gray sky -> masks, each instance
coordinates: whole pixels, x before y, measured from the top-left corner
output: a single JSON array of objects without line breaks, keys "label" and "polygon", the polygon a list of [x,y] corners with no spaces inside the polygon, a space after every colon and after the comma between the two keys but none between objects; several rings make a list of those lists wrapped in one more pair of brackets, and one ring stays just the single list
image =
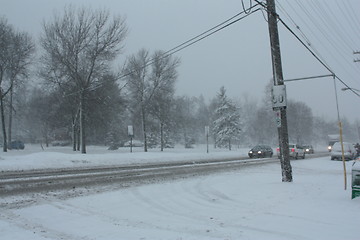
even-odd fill
[{"label": "gray sky", "polygon": [[[130,31],[125,43],[124,54],[119,57],[119,65],[123,62],[126,56],[136,53],[139,49],[144,48],[151,50],[168,50],[224,21],[243,10],[241,0],[104,0],[0,0],[0,15],[5,16],[11,24],[19,30],[30,32],[37,41],[42,30],[42,21],[51,21],[54,11],[62,12],[65,5],[100,7],[109,9],[111,13],[125,16]],[[202,95],[207,99],[214,97],[222,85],[226,88],[229,96],[235,98],[247,98],[260,102],[264,96],[265,87],[272,77],[272,73],[267,22],[262,13],[259,11],[242,20],[176,54],[181,60],[177,85],[177,95],[197,96]],[[277,11],[280,16],[303,41],[305,36],[313,49],[332,70],[353,89],[360,89],[360,63],[352,62],[356,58],[360,58],[360,54],[354,56],[353,51],[360,50],[360,1],[356,0],[276,0]],[[337,119],[334,83],[332,77],[287,83],[287,98],[304,102],[312,108],[314,115]],[[278,22],[284,78],[288,79],[329,74],[328,70],[319,63],[282,25]],[[347,118],[350,122],[360,118],[359,104],[360,98],[349,91],[340,91],[345,86],[337,84],[340,115]],[[244,0],[245,6],[249,6],[249,0]],[[301,32],[295,27],[294,22],[302,30]]]}]

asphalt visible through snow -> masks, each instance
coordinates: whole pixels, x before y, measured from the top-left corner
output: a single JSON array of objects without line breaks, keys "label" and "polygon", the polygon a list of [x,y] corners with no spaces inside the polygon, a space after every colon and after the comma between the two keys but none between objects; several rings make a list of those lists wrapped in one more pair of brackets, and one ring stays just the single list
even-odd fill
[{"label": "asphalt visible through snow", "polygon": [[[145,184],[155,182],[172,180],[214,173],[214,172],[234,170],[255,164],[262,164],[279,162],[278,158],[251,159],[243,157],[235,159],[200,160],[190,160],[184,161],[155,163],[149,164],[137,164],[131,165],[83,168],[73,169],[52,169],[2,172],[0,176],[0,196],[14,196],[28,194],[55,192],[60,191],[65,192],[70,191],[74,193],[76,189],[89,189],[104,188],[104,186],[128,187],[132,185]],[[318,153],[316,154],[306,155],[306,159],[314,158],[328,155],[328,153]]]}]

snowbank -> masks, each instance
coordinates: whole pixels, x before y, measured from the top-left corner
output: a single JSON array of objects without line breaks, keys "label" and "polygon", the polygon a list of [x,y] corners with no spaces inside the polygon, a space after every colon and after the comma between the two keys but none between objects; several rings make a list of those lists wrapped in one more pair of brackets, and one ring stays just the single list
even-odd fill
[{"label": "snowbank", "polygon": [[[360,220],[360,198],[351,200],[350,178],[352,162],[347,162],[348,189],[344,190],[342,161],[330,161],[330,156],[314,159],[296,160],[292,161],[294,183],[281,183],[280,165],[276,163],[249,167],[236,171],[167,182],[114,190],[106,192],[86,194],[83,196],[65,200],[57,199],[54,193],[48,193],[49,197],[33,198],[34,204],[20,208],[3,208],[0,213],[0,230],[2,239],[118,239],[130,240],[141,239],[181,239],[192,240],[225,239],[229,240],[242,239],[259,239],[294,240],[303,239],[352,240],[359,239],[360,233],[358,224]],[[1,156],[0,167],[12,169],[59,166],[64,167],[104,163],[125,163],[149,161],[167,161],[182,158],[202,157],[204,153],[189,152],[181,153],[175,151],[171,152],[159,153],[112,153],[106,154],[94,153],[85,155],[62,152],[23,153]],[[245,155],[246,151],[214,153],[204,156],[228,156],[234,154]],[[2,206],[6,206],[6,199],[1,199]]]}]

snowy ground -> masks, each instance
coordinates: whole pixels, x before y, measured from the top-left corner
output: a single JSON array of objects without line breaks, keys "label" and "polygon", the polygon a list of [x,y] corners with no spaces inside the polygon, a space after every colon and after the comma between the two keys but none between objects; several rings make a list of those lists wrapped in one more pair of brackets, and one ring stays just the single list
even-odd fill
[{"label": "snowy ground", "polygon": [[[0,214],[0,225],[1,239],[122,239],[126,240],[139,239],[195,239],[274,239],[278,240],[305,239],[350,240],[360,239],[360,198],[351,200],[351,172],[352,162],[347,162],[348,190],[344,190],[343,170],[341,161],[330,161],[330,157],[292,161],[294,183],[282,183],[279,163],[248,167],[241,170],[162,183],[150,184],[107,192],[88,194],[84,196],[68,199],[44,198],[35,199],[36,204],[18,208],[2,208]],[[155,151],[148,153],[126,153],[128,149],[109,152],[102,148],[89,148],[87,155],[75,154],[67,149],[48,149],[43,152],[36,153],[36,146],[27,147],[26,151],[14,151],[0,154],[0,170],[7,170],[58,167],[77,167],[104,164],[112,165],[121,164],[203,158],[209,157],[216,158],[220,157],[245,156],[248,149],[237,149],[231,152],[204,152],[204,148],[189,150],[184,153],[184,149],[172,149],[162,153]]]}]

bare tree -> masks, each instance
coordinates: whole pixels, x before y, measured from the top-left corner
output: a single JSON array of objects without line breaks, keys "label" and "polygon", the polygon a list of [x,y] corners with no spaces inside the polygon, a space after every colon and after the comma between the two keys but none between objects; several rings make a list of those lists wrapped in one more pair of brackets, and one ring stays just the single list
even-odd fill
[{"label": "bare tree", "polygon": [[15,32],[12,26],[8,24],[6,20],[2,18],[0,21],[0,108],[2,124],[3,142],[3,151],[6,152],[8,146],[5,122],[4,101],[5,97],[10,93],[10,104],[9,127],[9,143],[11,140],[12,107],[13,91],[15,83],[20,75],[26,75],[29,69],[29,66],[31,62],[31,56],[35,50],[34,45],[30,37],[25,33]]},{"label": "bare tree", "polygon": [[183,139],[184,144],[185,148],[192,148],[194,143],[195,143],[196,133],[197,132],[196,127],[196,97],[181,96],[176,98],[175,101],[172,112],[173,116],[172,117],[175,125],[175,129],[176,133],[180,139]]},{"label": "bare tree", "polygon": [[8,142],[11,142],[12,138],[12,127],[13,111],[14,107],[13,106],[14,88],[19,84],[21,84],[20,79],[28,77],[29,67],[32,62],[32,56],[35,51],[35,46],[30,36],[26,33],[16,33],[13,38],[12,45],[13,43],[13,48],[11,60],[11,67],[9,73],[10,73],[9,77],[10,83],[9,110],[8,133]]},{"label": "bare tree", "polygon": [[175,82],[177,77],[177,73],[176,69],[179,64],[180,60],[171,56],[164,56],[164,52],[160,51],[156,51],[154,54],[152,68],[152,75],[154,86],[157,86],[154,92],[153,99],[151,99],[151,103],[150,110],[151,114],[156,117],[160,124],[160,140],[161,152],[164,148],[164,128],[167,123],[169,126],[170,118],[170,109],[174,98],[175,86]]},{"label": "bare tree", "polygon": [[6,20],[2,18],[0,21],[0,52],[1,50],[0,59],[0,107],[2,124],[3,140],[3,151],[6,152],[7,150],[7,145],[6,132],[4,112],[4,99],[10,89],[9,86],[5,86],[6,82],[7,73],[10,67],[10,60],[11,52],[10,54],[11,39],[13,35],[13,30]]},{"label": "bare tree", "polygon": [[291,100],[289,100],[287,108],[288,110],[289,137],[290,141],[300,144],[305,144],[311,141],[312,134],[314,130],[313,127],[313,116],[311,108],[304,103]]},{"label": "bare tree", "polygon": [[81,148],[81,153],[86,153],[86,145],[85,122],[87,98],[89,93],[100,84],[99,79],[108,73],[110,64],[120,52],[123,46],[122,44],[127,34],[127,28],[124,20],[120,16],[114,17],[111,21],[109,11],[101,10],[93,11],[89,9],[83,8],[77,10],[72,6],[68,6],[64,11],[63,16],[55,15],[53,22],[44,23],[44,32],[40,42],[45,51],[42,60],[44,67],[43,75],[47,75],[47,79],[61,85],[73,87],[77,98],[77,104],[79,111],[78,118],[80,130]]},{"label": "bare tree", "polygon": [[[144,151],[147,152],[147,118],[151,111],[151,105],[156,104],[158,108],[156,112],[159,117],[160,111],[167,111],[165,110],[159,110],[160,102],[165,101],[166,96],[160,96],[168,90],[171,91],[167,94],[172,94],[174,82],[177,76],[176,68],[180,62],[177,58],[173,58],[169,56],[164,56],[162,52],[158,51],[154,53],[153,58],[149,58],[149,52],[142,48],[137,54],[129,57],[124,69],[124,74],[126,75],[127,85],[134,107],[138,107],[141,115],[144,144]],[[155,113],[154,107],[152,112]],[[165,97],[162,100],[161,97]]]}]

